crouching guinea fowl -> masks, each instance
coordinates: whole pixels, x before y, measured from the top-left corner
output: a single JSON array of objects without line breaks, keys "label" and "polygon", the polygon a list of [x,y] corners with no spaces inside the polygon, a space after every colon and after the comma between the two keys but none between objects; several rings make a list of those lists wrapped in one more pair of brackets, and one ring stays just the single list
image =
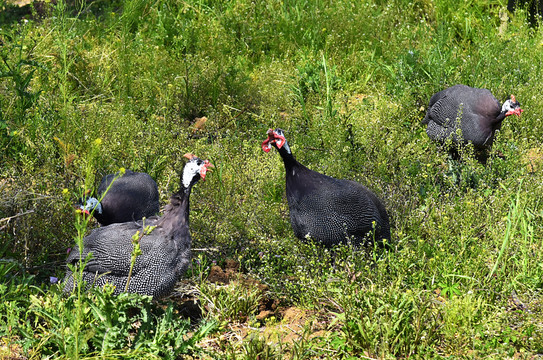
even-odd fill
[{"label": "crouching guinea fowl", "polygon": [[354,181],[338,179],[310,170],[295,159],[285,138],[283,130],[279,129],[270,129],[267,133],[268,137],[262,144],[262,148],[265,152],[269,152],[272,146],[277,149],[283,160],[286,172],[286,192],[289,208],[291,223],[295,236],[302,240],[308,237],[326,246],[332,246],[350,240],[354,243],[367,245],[372,243],[374,238],[381,244],[384,239],[390,240],[390,228],[388,215],[382,202],[369,189]]},{"label": "crouching guinea fowl", "polygon": [[[189,160],[184,167],[181,180],[181,189],[172,195],[163,216],[146,219],[136,222],[119,223],[94,229],[83,241],[82,258],[86,258],[88,254],[93,253],[83,271],[83,279],[89,285],[102,286],[109,283],[115,286],[115,294],[125,291],[151,296],[156,299],[168,295],[172,290],[177,280],[186,270],[189,264],[191,255],[191,238],[189,230],[189,198],[192,187],[200,178],[204,179],[209,167],[213,166],[208,160],[204,161],[191,154],[186,154]],[[134,237],[139,240],[141,255],[137,256],[128,285],[126,286],[130,271]],[[80,253],[77,247],[70,252],[67,263],[76,266],[80,261]],[[65,292],[71,291],[75,286],[72,272],[69,268],[65,280]]]},{"label": "crouching guinea fowl", "polygon": [[159,211],[159,195],[156,182],[148,174],[126,170],[122,176],[118,174],[110,174],[103,177],[97,191],[97,197],[103,199],[100,201],[92,196],[82,200],[78,207],[81,211],[87,215],[91,213],[101,225],[108,225],[114,223],[119,223],[140,220],[144,217],[150,217],[156,215]]},{"label": "crouching guinea fowl", "polygon": [[493,142],[495,132],[501,128],[502,121],[509,115],[519,115],[523,111],[513,95],[501,105],[488,89],[473,88],[465,85],[456,85],[439,92],[431,97],[427,113],[422,123],[427,125],[426,132],[432,140],[445,143],[449,138],[452,144],[451,153],[456,158],[457,146],[472,142],[478,158],[481,162],[486,162],[487,152]]}]

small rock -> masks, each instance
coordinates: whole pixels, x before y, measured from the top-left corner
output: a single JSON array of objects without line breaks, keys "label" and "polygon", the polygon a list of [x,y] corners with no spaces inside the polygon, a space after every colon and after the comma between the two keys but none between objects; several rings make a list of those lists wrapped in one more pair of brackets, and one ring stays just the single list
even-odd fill
[{"label": "small rock", "polygon": [[212,266],[207,280],[213,283],[220,283],[225,284],[229,283],[230,280],[228,274],[225,273],[219,266],[216,265]]},{"label": "small rock", "polygon": [[274,313],[268,310],[263,310],[265,311],[261,311],[256,317],[257,320],[261,321],[269,317]]}]

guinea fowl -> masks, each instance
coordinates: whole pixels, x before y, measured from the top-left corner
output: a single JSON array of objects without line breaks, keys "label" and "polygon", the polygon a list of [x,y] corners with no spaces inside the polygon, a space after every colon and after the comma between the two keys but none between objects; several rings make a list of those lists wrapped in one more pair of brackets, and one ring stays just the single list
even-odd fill
[{"label": "guinea fowl", "polygon": [[457,158],[457,146],[472,142],[480,162],[485,162],[487,157],[486,153],[493,143],[495,132],[501,128],[502,121],[508,116],[513,114],[519,116],[523,111],[513,95],[501,106],[496,98],[486,89],[473,88],[465,85],[455,85],[433,95],[430,100],[429,107],[423,122],[427,127],[426,131],[430,139],[444,143],[450,138],[451,144],[451,154]]},{"label": "guinea fowl", "polygon": [[377,196],[368,189],[355,181],[338,179],[310,170],[295,159],[285,138],[283,130],[279,129],[269,129],[267,133],[268,137],[262,144],[262,149],[268,153],[273,145],[277,149],[283,160],[286,172],[286,191],[291,223],[295,236],[303,240],[308,237],[327,246],[335,245],[350,240],[356,244],[371,244],[374,238],[382,245],[384,239],[390,240],[390,228],[388,215],[384,206]]},{"label": "guinea fowl", "polygon": [[507,11],[514,12],[518,8],[524,8],[527,12],[529,16],[529,21],[532,26],[538,26],[538,19],[540,19],[543,14],[543,0],[508,0]]},{"label": "guinea fowl", "polygon": [[124,174],[119,177],[119,174],[110,174],[103,177],[97,191],[98,198],[102,198],[101,202],[95,197],[90,197],[83,200],[79,207],[83,213],[87,214],[91,213],[101,225],[108,225],[114,223],[119,223],[140,220],[144,217],[150,217],[156,215],[159,211],[159,195],[156,182],[148,174],[126,170]]},{"label": "guinea fowl", "polygon": [[[146,219],[136,222],[119,223],[94,229],[90,234],[83,239],[83,248],[80,255],[79,247],[75,247],[68,256],[67,263],[75,266],[86,259],[89,253],[93,253],[83,270],[83,280],[89,285],[103,286],[107,283],[114,285],[117,294],[123,291],[148,295],[156,299],[168,295],[172,290],[177,280],[186,270],[189,264],[191,255],[191,238],[189,230],[189,199],[192,187],[200,178],[205,179],[208,168],[213,166],[208,160],[204,161],[191,154],[184,155],[190,159],[184,167],[181,182],[181,189],[172,195],[163,216]],[[141,254],[136,258],[128,284],[134,242],[133,237],[139,238]],[[69,268],[65,280],[65,292],[71,291],[75,286],[72,272]]]}]

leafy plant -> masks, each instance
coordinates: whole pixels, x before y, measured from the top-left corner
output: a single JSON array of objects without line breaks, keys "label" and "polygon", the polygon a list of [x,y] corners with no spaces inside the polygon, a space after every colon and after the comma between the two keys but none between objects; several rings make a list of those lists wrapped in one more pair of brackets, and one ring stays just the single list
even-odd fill
[{"label": "leafy plant", "polygon": [[411,356],[425,351],[438,341],[437,332],[438,327],[436,311],[432,307],[429,300],[425,300],[423,296],[392,288],[385,291],[369,291],[359,292],[349,291],[349,295],[340,300],[340,305],[345,311],[337,315],[339,320],[344,324],[341,329],[346,345],[356,353],[365,351],[378,357],[395,356]]},{"label": "leafy plant", "polygon": [[[91,358],[230,357],[321,358],[379,357],[386,358],[532,357],[541,352],[541,308],[543,277],[543,216],[541,159],[543,70],[542,32],[528,25],[525,12],[506,13],[503,1],[399,0],[332,1],[328,0],[210,1],[137,0],[88,2],[34,2],[34,13],[0,2],[0,150],[0,245],[6,251],[0,255],[0,332],[9,356]],[[216,339],[210,332],[205,340],[206,355],[191,335],[207,328],[201,323],[189,328],[178,314],[177,296],[158,305],[133,295],[112,296],[109,289],[63,295],[47,279],[64,276],[66,250],[92,226],[74,228],[71,196],[92,187],[95,177],[127,168],[149,172],[157,181],[163,204],[178,186],[184,151],[212,159],[220,176],[208,177],[206,186],[194,189],[190,222],[194,248],[206,251],[187,276],[196,281],[203,294],[198,300],[211,311],[206,316],[223,321]],[[269,127],[284,127],[296,158],[307,167],[333,177],[358,181],[381,197],[391,218],[392,236],[388,250],[342,246],[331,249],[296,239],[291,230],[281,158],[263,154],[259,145]],[[520,118],[507,117],[496,137],[486,166],[476,163],[472,146],[461,149],[460,162],[450,163],[446,152],[430,141],[421,122],[433,93],[458,83],[487,88],[501,101],[514,94],[525,111]],[[258,289],[243,282],[249,276],[268,286],[269,295],[286,307],[295,305],[318,313],[319,334],[308,333],[300,348],[261,337],[244,337],[247,326],[254,327]],[[225,287],[205,283],[212,264],[227,258],[240,259],[241,277]],[[506,301],[515,289],[524,306],[510,308]],[[278,325],[271,320],[259,322],[259,333]]]},{"label": "leafy plant", "polygon": [[[0,55],[2,62],[0,69],[0,78],[8,78],[12,80],[14,87],[17,102],[15,106],[17,110],[15,113],[16,117],[13,125],[18,126],[24,126],[25,113],[29,109],[35,106],[41,91],[32,89],[31,84],[36,70],[44,66],[32,58],[36,47],[36,42],[27,38],[30,37],[29,24],[23,23],[12,31],[4,30],[0,31],[0,41],[6,45],[1,48]],[[7,125],[7,119],[5,116],[10,113],[9,107],[1,112],[5,115],[0,120],[5,128]]]},{"label": "leafy plant", "polygon": [[203,310],[210,317],[216,319],[220,322],[228,321],[229,322],[240,322],[247,321],[250,317],[255,316],[259,306],[259,302],[262,297],[261,291],[257,288],[244,284],[242,277],[225,285],[214,284],[204,281],[197,286],[202,300]]},{"label": "leafy plant", "polygon": [[445,296],[451,297],[462,294],[461,293],[461,292],[458,288],[459,285],[456,283],[442,282],[444,283],[439,283],[441,293]]},{"label": "leafy plant", "polygon": [[138,356],[173,359],[182,354],[187,354],[201,351],[195,346],[201,339],[215,330],[216,326],[213,322],[203,323],[197,331],[191,333],[190,320],[176,317],[172,304],[163,311],[152,304],[151,298],[129,293],[113,294],[114,287],[106,287],[102,289],[94,289],[80,295],[72,294],[65,298],[59,289],[32,296],[29,314],[34,318],[33,322],[40,340],[36,340],[34,351],[43,355],[72,358],[94,355],[105,357],[113,355],[123,358],[131,358]]}]

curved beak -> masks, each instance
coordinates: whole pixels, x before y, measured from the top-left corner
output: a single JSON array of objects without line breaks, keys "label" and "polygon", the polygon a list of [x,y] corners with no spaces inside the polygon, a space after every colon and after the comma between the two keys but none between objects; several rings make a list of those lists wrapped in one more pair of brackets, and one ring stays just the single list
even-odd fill
[{"label": "curved beak", "polygon": [[87,209],[83,206],[75,205],[74,208],[76,213],[81,215],[85,218],[86,218],[91,215],[90,214],[89,210]]},{"label": "curved beak", "polygon": [[273,129],[269,129],[267,132],[268,138],[263,141],[261,145],[263,151],[267,153],[271,150],[272,144],[272,140],[273,142],[275,138],[273,133]]},{"label": "curved beak", "polygon": [[209,160],[205,160],[204,163],[204,164],[200,170],[200,175],[201,179],[205,181],[205,179],[207,171],[212,171],[212,168],[214,168],[214,165],[209,162]]},{"label": "curved beak", "polygon": [[271,150],[272,144],[276,145],[278,149],[281,149],[284,144],[285,144],[286,140],[284,136],[277,134],[274,130],[270,128],[267,132],[268,138],[262,142],[261,146],[263,151],[267,153]]},{"label": "curved beak", "polygon": [[512,115],[516,115],[520,117],[521,114],[524,110],[520,108],[516,108],[516,109],[508,111],[506,114],[506,116]]}]

